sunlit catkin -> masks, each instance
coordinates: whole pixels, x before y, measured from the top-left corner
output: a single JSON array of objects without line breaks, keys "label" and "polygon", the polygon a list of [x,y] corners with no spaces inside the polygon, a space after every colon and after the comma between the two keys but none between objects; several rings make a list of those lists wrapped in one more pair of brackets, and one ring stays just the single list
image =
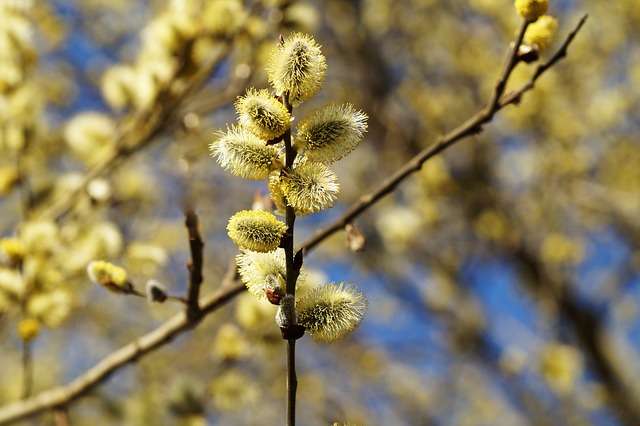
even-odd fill
[{"label": "sunlit catkin", "polygon": [[102,286],[113,292],[120,293],[130,293],[132,289],[131,285],[127,280],[127,275],[126,270],[122,268],[105,261],[104,260],[90,262],[87,268],[88,275],[93,282]]},{"label": "sunlit catkin", "polygon": [[222,167],[230,171],[233,175],[250,180],[266,180],[273,165],[278,159],[278,151],[276,147],[266,145],[264,141],[243,127],[230,127],[226,133],[220,132],[218,135],[218,139],[209,146],[211,155],[215,158]]},{"label": "sunlit catkin", "polygon": [[229,236],[239,248],[260,252],[269,252],[277,248],[287,228],[285,224],[277,220],[275,216],[269,212],[257,210],[245,210],[236,213],[229,221],[227,228]]},{"label": "sunlit catkin", "polygon": [[281,283],[285,282],[286,272],[286,264],[284,250],[280,249],[265,253],[258,252],[247,250],[240,254],[236,258],[236,263],[238,267],[238,272],[243,282],[251,294],[259,298],[264,298],[266,289],[276,292],[284,294],[284,287]]},{"label": "sunlit catkin", "polygon": [[523,44],[532,46],[536,45],[540,51],[544,51],[550,47],[555,37],[558,24],[557,20],[551,16],[546,15],[541,17],[527,27],[523,40]]},{"label": "sunlit catkin", "polygon": [[295,168],[290,172],[281,176],[281,189],[289,205],[302,214],[315,213],[330,208],[336,200],[339,189],[339,185],[337,181],[337,177],[331,168],[322,163],[309,162],[302,164]]},{"label": "sunlit catkin", "polygon": [[239,124],[255,135],[265,140],[270,140],[282,135],[290,126],[291,117],[285,106],[274,97],[270,95],[269,91],[265,89],[263,90],[249,89],[245,96],[239,98],[235,104]]},{"label": "sunlit catkin", "polygon": [[295,33],[285,39],[283,44],[279,44],[271,53],[267,69],[269,81],[279,94],[289,92],[289,101],[294,106],[311,98],[320,91],[326,72],[326,61],[321,52],[320,47],[310,35]]},{"label": "sunlit catkin", "polygon": [[548,8],[548,0],[515,0],[514,5],[518,14],[524,18],[529,21],[534,21],[547,12]]},{"label": "sunlit catkin", "polygon": [[356,148],[362,139],[367,127],[367,115],[361,111],[357,111],[351,104],[330,104],[330,105],[314,110],[298,124],[295,140],[297,149],[303,149],[306,157],[311,161],[328,162],[334,162],[344,157]]},{"label": "sunlit catkin", "polygon": [[299,324],[305,327],[316,341],[331,343],[343,337],[355,329],[362,321],[367,304],[364,293],[358,291],[355,284],[347,282],[342,282],[338,284],[332,283],[312,289],[307,296],[299,300],[296,306],[299,317]]}]

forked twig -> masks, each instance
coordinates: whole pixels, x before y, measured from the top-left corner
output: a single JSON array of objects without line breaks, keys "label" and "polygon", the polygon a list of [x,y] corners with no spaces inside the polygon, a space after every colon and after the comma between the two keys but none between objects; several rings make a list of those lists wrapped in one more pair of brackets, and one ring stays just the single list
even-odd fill
[{"label": "forked twig", "polygon": [[521,43],[528,24],[524,21],[519,29],[516,41],[512,44],[503,68],[498,78],[493,92],[487,105],[466,121],[455,129],[440,137],[431,145],[420,152],[370,192],[362,196],[344,213],[332,223],[321,229],[301,244],[302,249],[306,252],[312,249],[323,240],[342,229],[357,217],[395,189],[404,180],[415,172],[419,171],[426,161],[463,139],[481,132],[484,125],[491,121],[496,113],[508,105],[518,102],[525,93],[531,90],[539,77],[566,55],[568,47],[585,22],[588,15],[584,15],[575,28],[567,37],[561,46],[550,60],[538,66],[528,83],[517,91],[504,94],[508,79],[518,62],[516,56],[518,47]]}]

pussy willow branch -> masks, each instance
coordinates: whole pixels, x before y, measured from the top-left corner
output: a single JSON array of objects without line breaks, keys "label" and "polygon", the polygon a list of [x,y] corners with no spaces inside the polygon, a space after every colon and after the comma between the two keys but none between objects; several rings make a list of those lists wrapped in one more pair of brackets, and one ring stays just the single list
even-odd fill
[{"label": "pussy willow branch", "polygon": [[517,49],[521,45],[528,23],[523,21],[519,29],[518,34],[508,53],[506,60],[487,105],[457,128],[440,137],[431,145],[419,153],[369,193],[365,194],[344,213],[331,224],[319,230],[311,237],[303,242],[301,246],[305,252],[312,249],[323,240],[340,230],[362,213],[371,207],[378,201],[395,190],[398,184],[414,173],[420,170],[425,162],[461,140],[481,132],[485,124],[491,122],[496,113],[508,105],[517,104],[525,93],[533,89],[536,82],[543,73],[565,57],[569,46],[587,19],[585,14],[575,28],[567,37],[561,46],[549,60],[538,66],[528,83],[518,90],[504,94],[507,82],[513,70],[518,63],[517,56]]},{"label": "pussy willow branch", "polygon": [[113,372],[172,341],[177,336],[192,329],[205,317],[245,290],[244,284],[236,278],[235,263],[223,279],[219,290],[201,298],[200,303],[200,315],[195,319],[190,319],[185,312],[180,312],[165,322],[159,327],[108,355],[93,367],[66,385],[45,391],[28,399],[10,404],[0,408],[0,426],[58,407],[63,407],[87,393],[92,388],[106,380]]},{"label": "pussy willow branch", "polygon": [[[286,406],[286,426],[294,426],[296,418],[296,406],[297,378],[295,366],[295,339],[288,339],[286,345],[286,391],[287,395]],[[286,217],[287,233],[284,241],[284,245],[286,264],[286,293],[295,297],[295,293],[296,283],[299,271],[296,271],[294,265],[294,228],[296,216],[294,208],[289,206],[287,202],[286,211]],[[288,129],[283,136],[285,147],[285,172],[290,172],[294,162],[296,153],[292,146],[291,133],[291,129]],[[283,104],[291,115],[293,109],[289,101],[289,93],[283,93]]]},{"label": "pussy willow branch", "polygon": [[[521,43],[526,25],[521,26],[516,42],[509,52],[508,59],[498,80],[489,104],[460,126],[447,134],[437,139],[435,143],[421,152],[372,191],[364,196],[332,224],[321,230],[302,244],[303,250],[309,250],[334,233],[339,230],[386,195],[393,191],[396,186],[414,172],[420,169],[423,163],[460,140],[480,132],[483,125],[491,121],[496,112],[511,104],[518,103],[524,94],[533,89],[536,81],[543,73],[566,55],[568,47],[586,20],[586,14],[550,60],[540,65],[528,83],[519,90],[504,95],[504,89],[515,64],[510,60]],[[0,408],[0,426],[53,408],[65,406],[108,378],[109,375],[123,366],[160,347],[194,326],[194,322],[189,319],[185,312],[181,312],[156,329],[107,356],[95,366],[69,384],[43,392],[26,400],[17,402]],[[244,285],[236,279],[235,264],[223,281],[223,286],[217,291],[201,299],[199,321],[244,290]],[[69,210],[74,200],[70,197],[52,211],[63,211],[59,215]],[[113,164],[100,166],[86,182],[112,168]],[[119,159],[111,159],[114,164]]]}]

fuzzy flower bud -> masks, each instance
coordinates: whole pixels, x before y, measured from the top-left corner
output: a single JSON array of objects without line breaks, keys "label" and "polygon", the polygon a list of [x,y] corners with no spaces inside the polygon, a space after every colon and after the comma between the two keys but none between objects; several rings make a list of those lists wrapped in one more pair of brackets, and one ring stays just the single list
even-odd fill
[{"label": "fuzzy flower bud", "polygon": [[320,90],[326,71],[326,61],[321,52],[320,48],[312,37],[299,33],[294,33],[285,40],[283,44],[279,44],[271,53],[267,71],[270,84],[281,94],[287,92],[289,93],[289,101],[294,106],[311,98]]},{"label": "fuzzy flower bud", "polygon": [[256,136],[243,127],[232,127],[225,133],[220,132],[218,140],[209,145],[211,155],[215,158],[222,167],[230,171],[233,175],[252,180],[266,180],[274,162],[278,160],[278,151],[276,147],[266,145],[265,141]]},{"label": "fuzzy flower bud", "polygon": [[306,156],[310,161],[331,162],[339,160],[355,149],[362,139],[363,135],[367,128],[367,115],[361,111],[356,111],[351,103],[340,105],[332,104],[312,111],[297,127],[296,145],[299,149],[304,147]]},{"label": "fuzzy flower bud", "polygon": [[299,319],[299,324],[306,328],[316,341],[331,343],[343,337],[355,329],[362,321],[367,303],[364,293],[357,291],[357,287],[351,283],[342,282],[338,284],[332,283],[311,290],[306,297],[299,300],[297,304]]},{"label": "fuzzy flower bud", "polygon": [[282,299],[276,314],[276,322],[279,327],[287,327],[298,324],[298,315],[296,311],[295,304],[295,299],[293,295],[287,293]]},{"label": "fuzzy flower bud", "polygon": [[528,21],[534,21],[547,12],[548,8],[548,0],[515,0],[514,4],[516,9],[517,13]]},{"label": "fuzzy flower bud", "polygon": [[523,44],[532,46],[533,45],[538,46],[539,50],[543,51],[549,48],[554,39],[558,24],[557,20],[551,16],[546,15],[539,18],[539,19],[528,26],[523,39]]},{"label": "fuzzy flower bud", "polygon": [[[276,213],[283,215],[286,214],[286,200],[283,192],[281,186],[281,172],[277,172],[270,175],[268,184],[269,192],[270,197],[274,204],[276,209]],[[301,212],[296,212],[297,215]]]},{"label": "fuzzy flower bud", "polygon": [[118,293],[132,293],[132,287],[131,283],[127,281],[127,272],[122,268],[105,261],[91,261],[87,268],[87,272],[91,280],[95,283],[103,286],[109,290]]},{"label": "fuzzy flower bud", "polygon": [[[264,298],[267,293],[284,296],[285,292],[286,263],[284,250],[276,250],[264,253],[246,250],[236,257],[236,263],[238,267],[238,272],[243,282],[251,294],[258,298]],[[303,284],[306,280],[306,274],[302,271],[297,280],[297,284]]]},{"label": "fuzzy flower bud", "polygon": [[235,105],[236,110],[239,116],[238,123],[255,135],[265,140],[272,140],[281,135],[290,127],[291,117],[285,106],[270,94],[268,90],[262,90],[248,89],[245,96],[239,98]]},{"label": "fuzzy flower bud", "polygon": [[303,215],[320,211],[331,207],[337,198],[339,187],[335,173],[326,165],[322,163],[310,162],[302,164],[295,168],[289,173],[281,175],[281,188],[282,192],[286,198],[288,205],[292,207]]},{"label": "fuzzy flower bud", "polygon": [[268,212],[257,210],[245,210],[239,212],[232,216],[227,227],[229,236],[240,248],[264,253],[275,250],[278,246],[287,229],[286,225],[278,220],[274,215]]}]

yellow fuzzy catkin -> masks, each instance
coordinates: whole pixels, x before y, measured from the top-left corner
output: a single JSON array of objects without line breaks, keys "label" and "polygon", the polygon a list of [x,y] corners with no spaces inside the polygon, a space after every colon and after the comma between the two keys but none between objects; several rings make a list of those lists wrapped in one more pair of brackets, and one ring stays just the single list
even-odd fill
[{"label": "yellow fuzzy catkin", "polygon": [[285,224],[277,220],[275,216],[269,212],[257,210],[245,210],[239,212],[232,216],[227,227],[229,237],[241,248],[258,252],[269,252],[277,248],[287,228]]},{"label": "yellow fuzzy catkin", "polygon": [[295,33],[284,40],[284,44],[280,44],[272,51],[267,69],[269,81],[279,94],[288,93],[290,103],[294,106],[311,98],[321,89],[326,72],[326,61],[321,52],[320,47],[310,35]]},{"label": "yellow fuzzy catkin", "polygon": [[548,8],[548,0],[515,0],[514,5],[518,14],[524,18],[529,21],[534,21],[547,12]]}]

